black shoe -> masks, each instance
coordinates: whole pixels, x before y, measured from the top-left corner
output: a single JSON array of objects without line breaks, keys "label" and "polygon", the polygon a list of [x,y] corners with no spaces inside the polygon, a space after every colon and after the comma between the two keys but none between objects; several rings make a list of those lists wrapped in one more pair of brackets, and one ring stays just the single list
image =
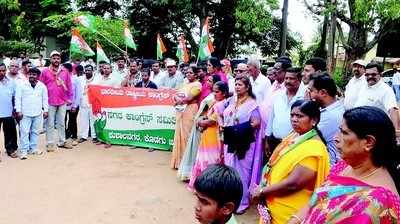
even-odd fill
[{"label": "black shoe", "polygon": [[82,143],[86,141],[87,141],[87,139],[81,138],[78,140],[78,143]]},{"label": "black shoe", "polygon": [[96,144],[97,143],[100,141],[96,138],[95,138],[91,140],[93,141],[92,142]]}]

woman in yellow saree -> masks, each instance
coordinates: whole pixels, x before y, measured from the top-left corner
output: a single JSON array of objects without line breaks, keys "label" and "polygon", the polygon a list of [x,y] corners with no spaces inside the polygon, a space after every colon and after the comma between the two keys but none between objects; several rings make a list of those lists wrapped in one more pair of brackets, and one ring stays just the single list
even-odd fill
[{"label": "woman in yellow saree", "polygon": [[305,206],[310,199],[313,192],[325,179],[329,172],[329,155],[327,151],[323,137],[317,128],[320,116],[319,106],[314,102],[310,101],[298,100],[292,105],[291,112],[291,121],[293,130],[274,151],[268,163],[264,168],[261,185],[253,189],[253,199],[258,202],[258,209],[261,217],[260,224],[270,223],[277,224],[287,223],[291,216],[296,214],[301,208]]},{"label": "woman in yellow saree", "polygon": [[177,111],[176,116],[176,123],[174,140],[174,144],[172,152],[171,164],[171,168],[178,169],[184,152],[193,123],[195,115],[198,110],[198,100],[201,90],[201,85],[193,71],[193,68],[190,67],[187,71],[186,76],[188,82],[184,84],[182,88],[178,92],[174,99],[176,103],[175,108],[176,106]]}]

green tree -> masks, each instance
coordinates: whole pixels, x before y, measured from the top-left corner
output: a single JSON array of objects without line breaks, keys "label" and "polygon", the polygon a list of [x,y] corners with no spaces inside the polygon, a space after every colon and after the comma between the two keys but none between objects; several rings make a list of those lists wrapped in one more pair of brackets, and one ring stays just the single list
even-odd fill
[{"label": "green tree", "polygon": [[[337,25],[339,36],[346,53],[346,69],[350,64],[351,62],[359,58],[361,58],[370,50],[386,35],[392,30],[399,29],[396,25],[397,25],[400,19],[400,2],[397,0],[336,0],[333,5],[331,1],[318,0],[315,4],[308,4],[307,0],[304,0],[309,10],[316,14],[321,15],[327,12],[335,11],[338,21]],[[343,35],[343,33],[340,21],[349,26],[349,34],[347,38]],[[347,74],[342,78],[347,79]],[[372,38],[367,37],[372,34]]]},{"label": "green tree", "polygon": [[43,43],[45,35],[56,35],[59,31],[51,29],[43,22],[43,18],[57,14],[64,14],[70,11],[70,0],[41,0],[37,1],[19,0],[0,0],[0,22],[1,20],[0,32],[4,39],[25,42],[29,42],[33,44],[36,50],[38,50],[43,47]]},{"label": "green tree", "polygon": [[[95,51],[96,45],[96,41],[99,41],[105,52],[108,56],[115,56],[119,55],[123,53],[114,46],[117,45],[121,50],[125,50],[125,45],[124,41],[123,36],[124,21],[120,19],[105,19],[96,15],[95,20],[95,25],[97,28],[97,33],[93,33],[92,31],[87,28],[80,25],[74,23],[74,18],[80,15],[88,14],[84,12],[79,12],[77,13],[71,13],[64,15],[56,15],[48,17],[44,20],[47,24],[51,28],[60,30],[61,31],[57,38],[62,38],[65,42],[69,42],[71,37],[71,31],[72,27],[77,27],[81,35],[93,50]],[[108,42],[111,41],[112,43]]]}]

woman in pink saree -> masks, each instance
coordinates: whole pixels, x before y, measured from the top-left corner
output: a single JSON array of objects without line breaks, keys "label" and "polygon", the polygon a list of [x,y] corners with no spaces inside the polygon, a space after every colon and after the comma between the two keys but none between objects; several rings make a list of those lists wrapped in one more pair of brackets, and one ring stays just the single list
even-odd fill
[{"label": "woman in pink saree", "polygon": [[338,139],[337,148],[341,151],[343,160],[333,167],[330,174],[324,184],[314,192],[308,207],[303,209],[299,214],[293,216],[289,223],[307,223],[373,224],[400,223],[400,200],[399,196],[400,186],[400,152],[397,148],[396,143],[395,129],[389,117],[378,108],[365,106],[352,109],[345,112]]}]

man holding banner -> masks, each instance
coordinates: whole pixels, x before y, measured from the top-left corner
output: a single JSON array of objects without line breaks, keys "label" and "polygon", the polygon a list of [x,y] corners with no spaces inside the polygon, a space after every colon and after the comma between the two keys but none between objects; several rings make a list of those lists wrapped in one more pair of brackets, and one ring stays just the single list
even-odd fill
[{"label": "man holding banner", "polygon": [[93,114],[91,106],[89,102],[88,95],[88,89],[89,85],[93,82],[94,78],[93,73],[93,65],[87,64],[84,69],[85,75],[79,77],[79,79],[82,91],[82,95],[80,103],[79,124],[79,138],[78,142],[81,143],[87,140],[89,133],[90,129],[90,135],[93,141],[93,143],[97,143],[96,135],[94,127],[94,120],[95,118]]},{"label": "man holding banner", "polygon": [[119,88],[121,83],[119,79],[118,81],[118,78],[112,77],[112,68],[110,64],[108,63],[104,63],[102,67],[102,72],[103,72],[102,76],[98,77],[94,80],[92,84],[95,85],[106,86],[115,88]]},{"label": "man holding banner", "polygon": [[177,71],[177,66],[175,61],[171,59],[169,61],[168,59],[166,63],[167,71],[168,75],[163,76],[160,82],[160,87],[175,89],[179,89],[182,84],[183,84],[184,80],[184,78],[181,72]]}]

